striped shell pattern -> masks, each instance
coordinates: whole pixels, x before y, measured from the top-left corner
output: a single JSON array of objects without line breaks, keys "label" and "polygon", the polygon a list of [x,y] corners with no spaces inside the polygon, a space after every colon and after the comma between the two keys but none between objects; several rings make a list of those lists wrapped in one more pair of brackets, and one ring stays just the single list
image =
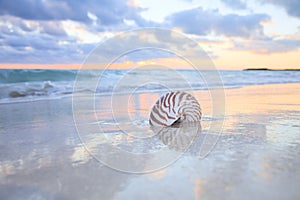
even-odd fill
[{"label": "striped shell pattern", "polygon": [[172,126],[173,124],[185,122],[191,122],[200,121],[202,113],[201,112],[200,106],[198,102],[192,95],[185,92],[176,91],[174,92],[169,92],[164,95],[160,97],[153,107],[150,114],[149,124],[152,126]]}]

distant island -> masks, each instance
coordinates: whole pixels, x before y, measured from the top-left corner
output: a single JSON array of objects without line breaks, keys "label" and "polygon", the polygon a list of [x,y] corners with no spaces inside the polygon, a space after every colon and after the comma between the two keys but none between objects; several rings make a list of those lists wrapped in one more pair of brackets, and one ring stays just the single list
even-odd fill
[{"label": "distant island", "polygon": [[277,69],[263,68],[247,68],[242,70],[247,71],[256,70],[269,71],[300,71],[300,69]]}]

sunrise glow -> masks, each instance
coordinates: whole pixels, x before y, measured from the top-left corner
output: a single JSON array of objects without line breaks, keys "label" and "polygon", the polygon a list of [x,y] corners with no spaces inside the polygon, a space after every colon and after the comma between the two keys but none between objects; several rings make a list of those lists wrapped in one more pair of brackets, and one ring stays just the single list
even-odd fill
[{"label": "sunrise glow", "polygon": [[[160,1],[131,0],[116,4],[112,2],[103,5],[90,2],[81,7],[69,1],[63,6],[59,6],[53,1],[43,1],[39,6],[41,11],[37,10],[34,16],[28,11],[20,12],[17,4],[11,6],[4,4],[0,9],[0,24],[1,30],[0,39],[1,43],[0,64],[1,69],[5,68],[74,69],[80,69],[85,60],[98,45],[119,34],[126,34],[126,31],[148,27],[154,27],[168,29],[182,34],[198,43],[208,54],[218,69],[241,69],[249,67],[261,66],[276,69],[288,68],[293,69],[300,68],[299,60],[300,46],[299,11],[294,9],[299,8],[299,1],[253,1],[249,2],[237,0],[233,1],[224,0],[198,1],[167,0],[162,5]],[[163,57],[159,58],[151,56],[137,59],[132,58],[109,66],[118,69],[125,69],[148,64],[161,64],[173,67],[186,68],[180,59]],[[31,10],[38,7],[31,3],[23,3],[24,10]],[[110,63],[99,64],[101,69]]]}]

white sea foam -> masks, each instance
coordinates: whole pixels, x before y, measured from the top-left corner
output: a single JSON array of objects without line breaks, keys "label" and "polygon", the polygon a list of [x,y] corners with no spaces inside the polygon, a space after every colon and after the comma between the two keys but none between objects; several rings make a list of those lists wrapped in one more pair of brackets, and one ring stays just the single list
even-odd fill
[{"label": "white sea foam", "polygon": [[[76,70],[0,70],[0,103],[9,102],[14,102],[30,100],[35,100],[51,98],[58,98],[67,95],[73,94],[74,92],[79,93],[93,92],[97,95],[110,95],[113,93],[127,93],[134,90],[137,93],[160,93],[168,90],[165,85],[158,84],[161,82],[168,83],[168,88],[185,91],[192,90],[207,90],[219,87],[230,88],[236,88],[251,85],[300,82],[300,71],[241,71],[227,70],[219,71],[224,85],[220,84],[212,83],[207,84],[206,77],[210,75],[211,71],[178,70],[177,72],[182,78],[180,79],[168,70],[136,70],[132,72],[124,70],[109,70],[105,71],[89,70],[85,70],[79,87],[75,91],[73,87],[77,72]],[[95,79],[99,82],[95,92],[92,85],[87,85],[85,80]],[[123,85],[117,85],[122,83],[122,79],[128,75],[129,73],[133,81],[128,81]],[[145,85],[137,85],[136,80],[145,80]],[[154,77],[155,82],[147,83],[150,77]]]}]

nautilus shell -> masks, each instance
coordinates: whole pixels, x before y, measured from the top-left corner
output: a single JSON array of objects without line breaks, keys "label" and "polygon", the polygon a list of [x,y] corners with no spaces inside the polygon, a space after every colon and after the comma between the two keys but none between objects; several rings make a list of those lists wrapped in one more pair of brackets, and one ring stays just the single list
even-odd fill
[{"label": "nautilus shell", "polygon": [[190,122],[200,121],[202,115],[200,105],[196,99],[192,95],[188,93],[179,91],[169,92],[159,98],[153,107],[150,114],[149,123],[152,126],[171,126],[177,123]]}]

